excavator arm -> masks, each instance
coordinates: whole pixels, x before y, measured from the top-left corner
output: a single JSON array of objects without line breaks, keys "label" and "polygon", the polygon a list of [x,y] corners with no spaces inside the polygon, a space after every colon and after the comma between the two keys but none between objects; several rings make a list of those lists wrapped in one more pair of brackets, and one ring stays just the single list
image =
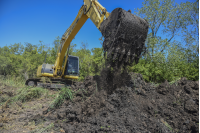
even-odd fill
[{"label": "excavator arm", "polygon": [[[104,19],[106,19],[109,15],[109,14],[103,6],[96,0],[84,0],[84,4],[80,9],[78,13],[78,14],[73,22],[63,35],[61,39],[60,46],[57,53],[57,57],[53,68],[54,69],[53,74],[54,78],[56,76],[61,76],[61,78],[64,74],[64,70],[66,67],[68,56],[68,54],[67,53],[66,58],[65,55],[66,52],[69,47],[72,40],[73,39],[84,24],[88,18],[90,18],[97,28],[100,30],[100,25]],[[65,56],[65,60],[64,66],[62,68],[64,58]],[[69,77],[65,77],[68,78],[73,78],[73,76]]]}]

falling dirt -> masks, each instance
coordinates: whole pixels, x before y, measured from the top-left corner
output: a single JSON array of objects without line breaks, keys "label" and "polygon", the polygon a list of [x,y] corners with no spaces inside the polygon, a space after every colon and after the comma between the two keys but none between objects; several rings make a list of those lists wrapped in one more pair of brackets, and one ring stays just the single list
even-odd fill
[{"label": "falling dirt", "polygon": [[100,30],[102,34],[104,37],[103,46],[104,52],[107,52],[106,63],[105,61],[105,66],[101,72],[100,83],[98,84],[98,88],[101,88],[105,90],[108,94],[112,93],[114,89],[122,87],[129,82],[131,78],[127,71],[127,66],[131,66],[134,61],[137,63],[142,54],[142,52],[145,52],[145,40],[147,36],[148,30],[148,26],[149,26],[147,21],[139,17],[134,15],[130,12],[125,11],[121,8],[115,8],[111,13],[108,18],[107,18],[101,23]]}]

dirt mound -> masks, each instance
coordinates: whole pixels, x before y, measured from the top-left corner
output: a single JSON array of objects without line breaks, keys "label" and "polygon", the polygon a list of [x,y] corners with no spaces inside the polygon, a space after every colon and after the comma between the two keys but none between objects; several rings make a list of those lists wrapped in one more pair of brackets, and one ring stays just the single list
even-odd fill
[{"label": "dirt mound", "polygon": [[[166,81],[157,87],[156,87],[150,83],[146,83],[142,78],[141,74],[135,74],[129,74],[132,78],[127,86],[123,86],[120,88],[116,88],[112,93],[108,94],[106,90],[97,87],[100,81],[99,76],[87,77],[84,82],[75,84],[72,88],[77,91],[77,92],[73,101],[67,101],[58,109],[48,114],[43,120],[54,121],[55,128],[63,128],[67,132],[71,133],[76,132],[113,132],[149,132],[155,133],[156,132],[180,132],[178,133],[198,132],[199,114],[198,110],[199,108],[199,81],[190,81],[183,78],[178,82],[171,85]],[[63,119],[63,122],[58,122]]]},{"label": "dirt mound", "polygon": [[100,30],[101,32],[104,37],[103,48],[107,53],[107,54],[109,65],[113,66],[117,66],[119,68],[122,66],[124,66],[132,64],[135,60],[137,63],[139,59],[141,54],[145,48],[145,45],[144,45],[148,30],[148,22],[145,20],[132,14],[132,13],[126,11],[121,8],[115,8],[111,13],[108,18],[101,23]]},{"label": "dirt mound", "polygon": [[128,85],[131,79],[131,77],[127,72],[126,70],[122,71],[121,72],[118,68],[116,71],[116,69],[104,68],[101,72],[101,76],[97,77],[96,76],[97,84],[98,88],[100,88],[104,90],[109,94],[112,94],[113,92],[116,88],[120,88],[120,87]]}]

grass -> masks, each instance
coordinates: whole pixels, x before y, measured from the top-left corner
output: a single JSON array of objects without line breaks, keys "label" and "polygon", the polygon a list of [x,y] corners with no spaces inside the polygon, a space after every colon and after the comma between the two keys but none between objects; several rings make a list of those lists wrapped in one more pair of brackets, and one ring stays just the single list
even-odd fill
[{"label": "grass", "polygon": [[[8,98],[4,99],[4,101],[2,101],[2,104],[7,104],[11,102],[12,103],[18,101],[25,102],[29,101],[33,99],[39,98],[43,95],[45,97],[52,97],[52,98],[56,96],[56,95],[49,95],[49,91],[50,90],[39,87],[33,87],[25,86],[25,81],[18,78],[13,77],[9,76],[6,77],[2,76],[1,75],[0,80],[3,85],[2,86],[6,85],[11,86],[15,86],[19,87],[17,88],[22,87],[16,91],[16,95],[11,98],[10,99],[7,103]],[[68,88],[70,87],[63,87],[65,88],[61,88],[61,90],[59,94],[58,93],[57,96],[53,101],[53,102],[50,106],[50,108],[58,107],[62,104],[65,99],[71,99],[72,101],[73,96],[73,92]],[[45,81],[47,80],[45,79],[44,79]]]},{"label": "grass", "polygon": [[0,95],[0,105],[8,100],[10,97],[4,94],[2,95]]},{"label": "grass", "polygon": [[101,126],[101,129],[106,128],[110,128],[110,126]]},{"label": "grass", "polygon": [[164,125],[170,129],[172,131],[173,130],[171,126],[165,121],[162,119],[161,118],[161,122],[165,124]]},{"label": "grass", "polygon": [[10,114],[8,113],[6,114],[2,114],[2,116],[0,118],[0,123],[4,123],[9,121],[8,115]]},{"label": "grass", "polygon": [[15,86],[16,87],[24,87],[25,85],[25,80],[19,77],[11,76],[6,76],[0,75],[0,80],[3,85]]},{"label": "grass", "polygon": [[57,96],[53,101],[48,110],[49,111],[54,108],[57,107],[61,106],[65,99],[69,99],[72,100],[73,98],[73,91],[69,89],[71,88],[67,87],[63,87],[65,88],[61,88],[61,90],[59,94]]},{"label": "grass", "polygon": [[40,87],[34,87],[36,88],[28,87],[24,87],[18,90],[17,91],[17,95],[12,98],[12,101],[19,101],[24,102],[32,100],[32,99],[41,97],[42,94],[44,94],[48,95],[48,90],[44,89]]},{"label": "grass", "polygon": [[35,121],[31,121],[33,122],[29,122],[29,124],[25,127],[28,128],[31,130],[30,133],[37,133],[50,132],[50,131],[54,126],[54,124],[52,123],[45,127],[44,126],[44,121],[40,123],[40,124],[36,126],[35,123]]},{"label": "grass", "polygon": [[8,103],[10,102],[10,98],[4,103],[6,104],[2,105],[2,110],[7,107]]},{"label": "grass", "polygon": [[46,131],[49,130],[54,127],[54,124],[52,123],[50,124],[46,127],[41,129],[42,130],[40,130],[35,133],[41,133]]},{"label": "grass", "polygon": [[152,86],[158,87],[161,83],[158,83],[150,82]]},{"label": "grass", "polygon": [[[54,91],[52,96],[50,93],[53,93],[47,89],[39,87],[33,87],[25,86],[25,81],[18,78],[12,77],[6,76],[8,77],[0,76],[0,84],[1,82],[0,89],[0,104],[1,108],[6,108],[7,104],[11,105],[12,109],[16,105],[18,108],[17,104],[15,104],[17,101],[24,102],[22,103],[26,102],[31,101],[35,99],[38,100],[38,98],[42,98],[40,99],[47,98],[51,98],[49,99],[55,98],[54,101],[53,105],[56,106],[58,106],[62,104],[64,99],[68,99],[66,98],[72,99],[73,97],[73,92],[68,88],[62,88],[59,94],[56,98],[56,95]],[[50,130],[54,127],[54,124],[52,123],[46,127],[38,129],[38,126],[36,127],[34,126],[31,130],[37,128],[37,130],[32,131],[38,133],[47,132]],[[9,118],[9,113],[7,114],[5,113],[0,116],[0,123],[5,123],[12,120],[14,118]],[[14,95],[10,96],[9,96],[6,94],[4,94],[3,89],[7,89],[8,92],[12,91]],[[5,126],[1,129],[4,129],[5,131],[6,126]],[[29,107],[28,105],[28,108],[37,108],[35,107]],[[23,107],[25,107],[24,104]],[[41,109],[41,104],[40,107]],[[10,124],[9,127],[10,129]]]},{"label": "grass", "polygon": [[166,122],[165,121],[165,125],[172,131],[173,130],[171,126]]}]

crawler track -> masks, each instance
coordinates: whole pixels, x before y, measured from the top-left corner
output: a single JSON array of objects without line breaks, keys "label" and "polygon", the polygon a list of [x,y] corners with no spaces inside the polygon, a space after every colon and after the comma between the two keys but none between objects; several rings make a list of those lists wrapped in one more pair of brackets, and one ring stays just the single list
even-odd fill
[{"label": "crawler track", "polygon": [[28,79],[25,84],[25,85],[30,86],[35,86],[47,88],[54,89],[61,89],[59,88],[70,86],[76,83],[77,82],[75,82],[71,80],[64,79],[60,79],[48,78],[51,80],[47,82],[48,81],[44,82],[40,80],[42,79],[38,78],[31,78],[33,79]]}]

